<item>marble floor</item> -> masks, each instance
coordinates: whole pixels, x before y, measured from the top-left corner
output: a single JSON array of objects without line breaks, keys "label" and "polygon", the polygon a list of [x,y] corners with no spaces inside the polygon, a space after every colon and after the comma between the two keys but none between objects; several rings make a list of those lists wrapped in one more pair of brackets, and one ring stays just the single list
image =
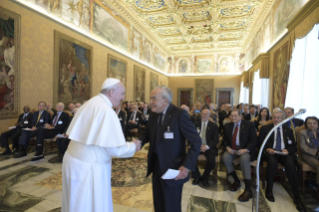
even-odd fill
[{"label": "marble floor", "polygon": [[[0,156],[0,211],[11,212],[15,211],[38,212],[61,212],[62,188],[62,174],[61,172],[62,164],[56,164],[48,163],[48,160],[56,155],[56,151],[51,151],[44,159],[34,162],[29,161],[35,153],[29,153],[28,156],[18,159],[7,156]],[[133,158],[121,159],[114,158],[112,162],[112,189],[114,208],[114,212],[136,212],[153,211],[152,196],[152,185],[150,177],[145,179],[147,155],[147,145],[141,151],[135,154]],[[243,204],[237,200],[238,195],[243,192],[243,187],[236,192],[227,191],[230,183],[226,177],[226,173],[220,164],[220,170],[217,174],[210,177],[210,187],[206,188],[201,185],[196,186],[192,185],[191,180],[184,184],[182,200],[182,212],[246,212],[252,210],[252,200]],[[290,190],[286,182],[281,183],[276,182],[274,186],[274,193],[276,201],[273,203],[268,201],[264,196],[264,189],[260,190],[259,211],[264,212],[293,212],[297,211],[290,196]],[[301,197],[307,206],[309,211],[312,211],[319,207],[319,202],[315,196],[315,191],[309,186],[307,186],[306,194]],[[237,173],[241,178],[241,171]]]}]

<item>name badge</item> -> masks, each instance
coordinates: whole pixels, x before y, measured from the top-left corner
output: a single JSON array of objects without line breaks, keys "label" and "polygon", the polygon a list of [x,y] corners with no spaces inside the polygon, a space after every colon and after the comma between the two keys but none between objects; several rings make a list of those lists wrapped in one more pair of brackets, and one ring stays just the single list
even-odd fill
[{"label": "name badge", "polygon": [[136,118],[136,121],[139,121],[139,118]]},{"label": "name badge", "polygon": [[120,116],[119,120],[122,121],[122,118]]},{"label": "name badge", "polygon": [[42,123],[45,121],[42,119],[40,119],[39,122]]},{"label": "name badge", "polygon": [[28,121],[24,121],[24,124],[28,124]]},{"label": "name badge", "polygon": [[166,132],[164,134],[164,138],[167,139],[174,139],[174,133],[170,131],[170,127],[168,125],[168,128]]},{"label": "name badge", "polygon": [[60,120],[61,121],[58,121],[59,126],[60,125],[64,122]]},{"label": "name badge", "polygon": [[288,144],[291,145],[292,143],[292,141],[290,140],[288,140]]}]

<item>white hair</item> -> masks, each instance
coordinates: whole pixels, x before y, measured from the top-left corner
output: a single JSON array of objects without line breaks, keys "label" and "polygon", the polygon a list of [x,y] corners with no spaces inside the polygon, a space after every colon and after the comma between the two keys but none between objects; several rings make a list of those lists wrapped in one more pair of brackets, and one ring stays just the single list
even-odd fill
[{"label": "white hair", "polygon": [[281,113],[284,120],[286,117],[286,115],[284,111],[280,110],[275,110],[277,111],[273,111],[273,115],[279,113]]},{"label": "white hair", "polygon": [[162,94],[163,98],[167,99],[170,104],[173,98],[172,90],[168,87],[164,85],[160,85],[160,86],[155,87],[155,89],[160,88],[162,90]]},{"label": "white hair", "polygon": [[65,106],[63,102],[58,102],[56,105],[56,106],[60,104],[61,105],[63,106],[63,110]]}]

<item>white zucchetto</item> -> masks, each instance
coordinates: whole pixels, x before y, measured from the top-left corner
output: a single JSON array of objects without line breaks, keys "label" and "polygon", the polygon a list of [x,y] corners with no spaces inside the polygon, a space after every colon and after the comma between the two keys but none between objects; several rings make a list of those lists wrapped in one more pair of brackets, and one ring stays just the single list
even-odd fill
[{"label": "white zucchetto", "polygon": [[121,82],[120,80],[113,78],[110,78],[106,79],[102,85],[102,90],[105,89],[112,87],[112,86],[116,85],[116,84]]}]

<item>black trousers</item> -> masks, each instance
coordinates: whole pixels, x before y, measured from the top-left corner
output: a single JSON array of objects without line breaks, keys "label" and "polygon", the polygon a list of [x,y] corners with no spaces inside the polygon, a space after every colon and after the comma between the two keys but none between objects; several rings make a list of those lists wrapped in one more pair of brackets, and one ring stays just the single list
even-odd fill
[{"label": "black trousers", "polygon": [[[199,153],[205,155],[207,159],[206,163],[205,170],[202,176],[203,179],[208,180],[210,174],[215,167],[215,155],[211,152],[207,150],[205,153],[201,152]],[[195,171],[192,171],[192,177],[195,178],[200,178],[201,176],[197,165]]]},{"label": "black trousers", "polygon": [[58,130],[52,129],[52,130],[41,128],[39,128],[38,131],[36,138],[36,142],[37,146],[36,144],[37,151],[43,151],[43,147],[44,139],[54,138],[54,137],[62,131],[64,130]]},{"label": "black trousers", "polygon": [[2,133],[0,138],[1,142],[1,147],[9,148],[8,138],[9,138],[10,136],[13,141],[13,143],[12,148],[14,149],[19,147],[19,143],[18,145],[20,135],[21,135],[22,130],[20,128],[18,129],[13,129],[6,132]]},{"label": "black trousers", "polygon": [[183,184],[181,185],[176,186],[172,187],[168,186],[161,177],[161,173],[160,168],[157,157],[154,162],[153,171],[152,181],[153,185],[153,196],[154,206],[155,212],[181,212],[181,206],[182,192]]},{"label": "black trousers", "polygon": [[265,158],[268,164],[267,167],[266,176],[267,184],[267,188],[272,189],[273,187],[273,183],[277,170],[278,167],[278,163],[282,164],[285,168],[287,178],[292,190],[293,194],[298,197],[300,195],[299,188],[299,181],[295,163],[294,162],[295,158],[291,155],[277,155],[275,154],[273,155],[266,153]]},{"label": "black trousers", "polygon": [[30,142],[30,139],[36,136],[38,132],[38,130],[32,131],[25,131],[23,129],[19,140],[19,145],[24,146],[24,149],[27,150],[29,142]]},{"label": "black trousers", "polygon": [[64,155],[64,154],[66,151],[68,147],[70,140],[71,139],[65,138],[57,138],[56,141],[58,148],[58,152],[60,155]]}]

